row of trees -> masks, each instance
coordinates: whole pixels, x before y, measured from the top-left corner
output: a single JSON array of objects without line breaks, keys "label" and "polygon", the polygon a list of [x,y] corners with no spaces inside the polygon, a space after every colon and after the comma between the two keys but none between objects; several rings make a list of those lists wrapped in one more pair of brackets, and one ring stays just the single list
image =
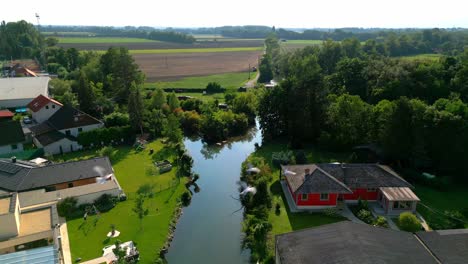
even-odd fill
[{"label": "row of trees", "polygon": [[33,25],[25,21],[11,22],[6,23],[3,20],[0,24],[0,60],[6,60],[22,58],[39,58],[42,46],[44,45],[44,38],[39,33]]},{"label": "row of trees", "polygon": [[278,55],[273,60],[273,72],[283,80],[278,88],[265,91],[260,97],[258,113],[265,141],[280,137],[287,137],[293,147],[300,147],[310,142],[334,149],[349,149],[355,145],[373,143],[378,144],[391,159],[402,161],[402,165],[417,168],[427,168],[437,172],[453,174],[466,171],[462,161],[468,156],[463,146],[468,145],[468,116],[466,72],[468,68],[468,50],[462,56],[443,58],[439,61],[407,61],[366,54],[364,47],[350,45],[328,41],[322,47],[309,47],[291,54]]}]

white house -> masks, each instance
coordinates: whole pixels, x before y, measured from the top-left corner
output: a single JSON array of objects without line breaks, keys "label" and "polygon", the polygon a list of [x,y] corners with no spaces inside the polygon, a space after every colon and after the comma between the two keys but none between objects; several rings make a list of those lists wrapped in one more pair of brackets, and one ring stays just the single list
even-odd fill
[{"label": "white house", "polygon": [[13,108],[26,107],[33,99],[42,94],[48,96],[48,83],[50,79],[49,77],[20,77],[18,78],[0,78],[0,108]]},{"label": "white house", "polygon": [[30,102],[27,106],[31,114],[33,119],[38,123],[41,123],[48,120],[49,118],[63,106],[63,104],[53,99],[48,97],[41,94],[40,95]]},{"label": "white house", "polygon": [[9,120],[7,121],[0,121],[0,155],[5,154],[19,152],[23,151],[23,142],[25,141],[25,137],[21,125],[18,121]]}]

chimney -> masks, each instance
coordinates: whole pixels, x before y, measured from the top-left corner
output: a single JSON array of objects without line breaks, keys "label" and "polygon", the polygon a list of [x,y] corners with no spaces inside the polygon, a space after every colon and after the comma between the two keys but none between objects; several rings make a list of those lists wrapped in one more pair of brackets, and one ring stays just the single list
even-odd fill
[{"label": "chimney", "polygon": [[12,155],[11,160],[12,163],[16,163],[17,158],[14,156],[13,157]]},{"label": "chimney", "polygon": [[310,169],[305,169],[305,175],[309,175],[310,173]]}]

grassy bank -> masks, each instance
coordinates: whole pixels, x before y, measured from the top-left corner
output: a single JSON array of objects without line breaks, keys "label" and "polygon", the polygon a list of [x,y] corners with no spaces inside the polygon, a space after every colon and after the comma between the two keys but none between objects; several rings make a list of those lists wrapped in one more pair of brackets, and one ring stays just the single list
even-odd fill
[{"label": "grassy bank", "polygon": [[[173,219],[175,210],[179,205],[178,199],[185,190],[184,181],[180,182],[175,175],[176,167],[169,172],[159,175],[151,175],[147,170],[153,166],[151,157],[148,150],[153,148],[159,159],[166,158],[170,160],[175,156],[172,150],[166,147],[158,140],[147,145],[146,150],[139,152],[129,147],[118,147],[112,162],[116,177],[128,197],[127,201],[118,203],[116,207],[108,212],[90,216],[85,222],[82,218],[67,220],[68,229],[72,254],[72,259],[80,258],[87,260],[102,256],[102,247],[115,243],[115,239],[107,239],[106,235],[110,230],[110,225],[114,224],[121,233],[118,239],[123,242],[131,240],[137,243],[141,257],[141,263],[151,263],[157,256],[159,250],[166,242],[170,223]],[[132,210],[137,189],[144,184],[152,184],[156,193],[153,198],[149,198],[145,201],[145,205],[149,210],[149,214],[141,222]],[[67,160],[80,158],[89,158],[95,156],[94,151],[65,154],[54,158]]]}]

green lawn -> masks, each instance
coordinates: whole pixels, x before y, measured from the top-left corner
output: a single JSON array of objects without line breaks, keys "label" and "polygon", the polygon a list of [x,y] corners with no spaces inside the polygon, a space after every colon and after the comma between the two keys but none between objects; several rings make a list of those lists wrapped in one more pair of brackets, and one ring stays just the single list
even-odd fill
[{"label": "green lawn", "polygon": [[281,43],[285,45],[289,44],[306,45],[321,45],[323,42],[323,40],[288,40],[286,41]]},{"label": "green lawn", "polygon": [[[178,181],[175,175],[175,168],[170,172],[156,176],[148,174],[148,168],[152,167],[152,157],[147,149],[154,149],[158,159],[167,158],[171,160],[174,154],[170,149],[164,147],[158,140],[147,145],[146,151],[137,152],[129,147],[119,147],[113,161],[113,167],[118,180],[128,197],[127,201],[118,203],[116,207],[109,211],[98,216],[89,216],[86,222],[82,218],[67,220],[72,255],[72,259],[80,258],[87,260],[101,256],[103,247],[114,243],[115,239],[107,240],[106,235],[110,230],[110,225],[114,224],[121,233],[118,239],[123,242],[131,240],[137,243],[141,256],[141,263],[151,263],[157,255],[158,251],[166,242],[170,223],[173,218],[174,211],[178,205],[178,199],[185,189],[184,183]],[[135,213],[131,212],[138,187],[145,183],[154,184],[156,195],[146,200],[145,205],[149,210],[149,215],[144,218],[141,224]],[[62,156],[55,157],[55,159],[64,159],[89,158],[94,156],[95,151],[88,151],[67,154]]]},{"label": "green lawn", "polygon": [[414,61],[412,60],[427,61],[435,61],[439,60],[442,56],[442,54],[417,54],[419,55],[415,55],[398,57],[397,58],[405,60],[409,60]]},{"label": "green lawn", "polygon": [[[205,88],[209,82],[216,82],[220,84],[223,88],[230,89],[236,89],[245,84],[248,80],[249,72],[242,72],[240,73],[230,73],[210,75],[206,76],[188,77],[176,81],[149,83],[145,84],[145,88],[152,88],[156,87],[165,89],[166,88]],[[254,78],[256,73],[251,72],[250,74],[251,78]]]},{"label": "green lawn", "polygon": [[159,42],[155,40],[153,40],[140,38],[118,37],[58,37],[59,43],[66,44],[82,44],[87,43],[85,44],[92,43],[134,43],[155,42]]}]

